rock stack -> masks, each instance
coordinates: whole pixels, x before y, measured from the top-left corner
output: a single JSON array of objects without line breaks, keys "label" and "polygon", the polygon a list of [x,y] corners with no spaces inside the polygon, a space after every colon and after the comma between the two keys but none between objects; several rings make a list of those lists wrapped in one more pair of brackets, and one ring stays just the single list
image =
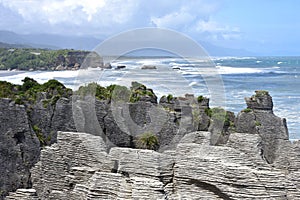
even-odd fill
[{"label": "rock stack", "polygon": [[280,118],[274,115],[273,110],[273,103],[272,98],[267,91],[256,91],[256,94],[249,98],[246,98],[247,108],[238,114],[236,122],[236,128],[237,132],[242,132],[247,133],[258,134],[262,140],[260,144],[261,148],[261,153],[264,158],[269,163],[273,163],[278,156],[278,152],[282,143],[288,142],[288,131],[286,123],[286,119]]}]

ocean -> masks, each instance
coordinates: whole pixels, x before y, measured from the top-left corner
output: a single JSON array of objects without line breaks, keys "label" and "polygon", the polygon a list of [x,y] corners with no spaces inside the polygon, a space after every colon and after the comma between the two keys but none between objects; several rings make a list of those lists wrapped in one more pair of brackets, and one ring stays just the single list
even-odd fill
[{"label": "ocean", "polygon": [[[252,96],[255,90],[268,90],[273,99],[274,107],[274,113],[278,116],[286,118],[290,135],[290,139],[300,139],[300,57],[219,57],[211,58],[212,62],[204,60],[172,58],[123,58],[112,62],[113,69],[105,70],[94,69],[90,70],[68,71],[0,71],[0,80],[5,80],[17,84],[22,84],[21,80],[27,76],[35,79],[41,83],[45,82],[50,79],[57,79],[72,89],[76,89],[79,84],[86,84],[86,82],[97,82],[104,86],[117,83],[118,84],[129,86],[131,81],[136,81],[141,82],[154,90],[159,97],[165,94],[172,94],[176,96],[180,96],[186,93],[194,93],[196,96],[201,95],[213,98],[210,106],[217,106],[222,105],[228,110],[232,111],[236,114],[247,106],[243,98]],[[153,65],[158,68],[155,70],[141,70],[142,65]],[[125,69],[116,70],[115,68],[121,65],[126,65]],[[223,103],[217,102],[222,100]]]}]

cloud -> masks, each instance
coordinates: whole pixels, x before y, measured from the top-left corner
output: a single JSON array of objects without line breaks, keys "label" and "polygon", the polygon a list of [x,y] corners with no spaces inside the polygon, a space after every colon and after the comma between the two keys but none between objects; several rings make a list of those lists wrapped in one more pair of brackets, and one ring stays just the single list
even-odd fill
[{"label": "cloud", "polygon": [[164,15],[163,17],[151,17],[151,21],[155,26],[160,27],[165,27],[177,29],[181,27],[186,26],[192,21],[195,19],[195,16],[185,12],[175,12]]},{"label": "cloud", "polygon": [[222,25],[214,21],[210,20],[204,21],[206,20],[200,20],[196,23],[195,28],[198,33],[201,33],[209,35],[210,38],[214,40],[222,39],[226,40],[237,39],[241,38],[241,32],[239,28],[237,27],[233,27],[226,25]]},{"label": "cloud", "polygon": [[[188,2],[184,0],[166,0],[162,1],[158,0],[83,0],[79,1],[71,0],[28,0],[24,1],[16,0],[0,0],[0,13],[8,13],[5,17],[12,20],[6,20],[2,17],[0,23],[0,29],[10,29],[19,32],[40,32],[45,31],[54,33],[75,34],[99,34],[108,36],[123,31],[134,28],[149,27],[149,26],[169,28],[192,35],[209,35],[221,37],[224,39],[232,38],[240,34],[238,29],[219,24],[210,20],[210,16],[217,12],[220,5],[219,0],[189,0]],[[18,19],[18,25],[14,24],[12,19]]]},{"label": "cloud", "polygon": [[[43,0],[35,1],[37,0],[29,1],[1,0],[2,5],[16,12],[23,17],[26,21],[34,23],[38,21],[47,22],[50,24],[69,23],[84,23],[93,21],[94,22],[98,21],[102,23],[122,23],[126,20],[128,20],[133,6],[135,3],[135,1],[129,0],[85,0],[78,1],[70,0]],[[99,13],[103,18],[99,19]]]},{"label": "cloud", "polygon": [[220,8],[220,4],[217,3],[217,1],[210,1],[198,0],[196,1],[190,0],[188,4],[184,3],[179,4],[174,7],[167,12],[162,15],[160,14],[153,15],[150,17],[151,21],[154,26],[159,27],[169,28],[184,32],[193,37],[209,40],[217,41],[218,40],[232,40],[241,38],[241,32],[238,27],[233,27],[226,25],[219,24],[218,22],[211,20],[211,16],[217,12]]}]

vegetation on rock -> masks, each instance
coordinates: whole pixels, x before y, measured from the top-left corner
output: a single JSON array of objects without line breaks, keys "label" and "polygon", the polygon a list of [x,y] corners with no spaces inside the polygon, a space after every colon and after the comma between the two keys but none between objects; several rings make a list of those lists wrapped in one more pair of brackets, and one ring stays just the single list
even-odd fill
[{"label": "vegetation on rock", "polygon": [[201,103],[204,99],[205,98],[201,95],[202,96],[198,96],[197,99],[198,103]]},{"label": "vegetation on rock", "polygon": [[45,138],[43,132],[42,134],[42,130],[37,126],[39,125],[35,125],[31,128],[33,128],[33,130],[35,133],[38,139],[39,139],[40,145],[42,147],[46,146],[49,141],[50,143],[51,138],[49,137],[50,138]]},{"label": "vegetation on rock", "polygon": [[269,95],[269,92],[264,90],[258,90],[254,92],[256,93],[255,96],[257,97]]},{"label": "vegetation on rock", "polygon": [[143,97],[155,97],[155,95],[152,89],[149,89],[144,85],[140,83],[136,82],[132,82],[131,91],[130,98],[130,102],[133,103],[138,101]]},{"label": "vegetation on rock", "polygon": [[261,126],[261,123],[259,121],[255,121],[255,126]]},{"label": "vegetation on rock", "polygon": [[174,98],[172,94],[169,94],[167,97],[167,102],[170,103]]},{"label": "vegetation on rock", "polygon": [[26,77],[23,81],[22,79],[23,84],[21,85],[17,85],[4,81],[0,81],[0,97],[3,98],[10,98],[15,101],[16,104],[25,104],[25,102],[31,103],[35,103],[37,99],[38,94],[41,93],[45,93],[48,101],[52,105],[54,105],[59,98],[62,97],[67,97],[71,96],[72,92],[72,90],[65,87],[63,84],[56,80],[50,80],[43,84],[40,84],[32,78]]},{"label": "vegetation on rock", "polygon": [[251,108],[247,108],[241,111],[247,113],[252,112],[252,109]]},{"label": "vegetation on rock", "polygon": [[157,149],[159,145],[159,143],[158,139],[156,135],[150,132],[145,132],[147,133],[144,133],[138,137],[137,142],[137,148],[145,149],[156,150],[157,150]]},{"label": "vegetation on rock", "polygon": [[79,95],[82,97],[84,97],[88,95],[93,96],[100,100],[107,100],[115,102],[129,102],[133,103],[138,101],[143,97],[154,97],[155,95],[152,89],[146,89],[148,88],[144,85],[137,82],[132,82],[132,86],[129,90],[127,87],[118,85],[112,85],[105,87],[103,87],[96,83],[89,83],[88,85],[84,86],[80,86],[78,90],[74,93]]},{"label": "vegetation on rock", "polygon": [[209,115],[213,121],[217,121],[218,122],[226,124],[224,125],[230,124],[230,120],[228,114],[226,110],[220,107],[218,107],[210,109],[209,114]]}]

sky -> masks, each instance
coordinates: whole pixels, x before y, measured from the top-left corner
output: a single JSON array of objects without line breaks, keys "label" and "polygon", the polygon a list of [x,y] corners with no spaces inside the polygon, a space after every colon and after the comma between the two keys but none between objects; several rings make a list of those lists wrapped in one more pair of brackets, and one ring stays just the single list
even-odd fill
[{"label": "sky", "polygon": [[243,49],[264,54],[285,55],[300,55],[300,14],[299,10],[300,6],[300,1],[294,0],[173,0],[79,0],[0,0],[0,30],[7,30],[22,34],[37,33],[49,33],[65,35],[77,35],[92,36],[103,39],[122,32],[136,28],[151,27],[155,27],[168,28],[187,35],[197,41],[205,41],[219,46],[239,49]]}]

